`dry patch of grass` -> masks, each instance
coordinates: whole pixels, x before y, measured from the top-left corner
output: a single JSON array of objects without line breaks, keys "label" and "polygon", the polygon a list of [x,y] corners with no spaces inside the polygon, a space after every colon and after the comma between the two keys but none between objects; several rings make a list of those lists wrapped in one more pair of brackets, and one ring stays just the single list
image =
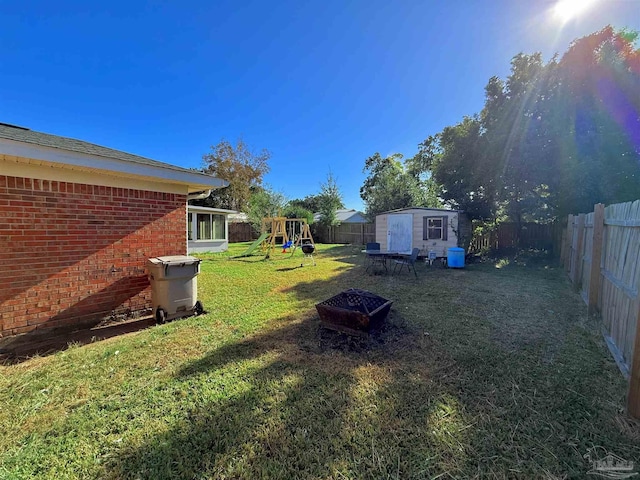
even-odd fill
[{"label": "dry patch of grass", "polygon": [[[621,414],[626,386],[579,298],[571,291],[561,271],[543,263],[487,262],[456,271],[419,266],[419,279],[405,273],[396,277],[365,275],[359,247],[319,246],[316,266],[299,268],[301,256],[276,255],[265,263],[259,256],[230,262],[225,255],[205,255],[198,290],[208,313],[82,347],[78,345],[58,354],[0,368],[0,478],[316,478],[320,479],[441,478],[582,478],[590,467],[582,457],[594,445],[640,464],[637,424]],[[368,342],[321,329],[313,305],[348,287],[367,289],[395,301],[386,327]]]}]

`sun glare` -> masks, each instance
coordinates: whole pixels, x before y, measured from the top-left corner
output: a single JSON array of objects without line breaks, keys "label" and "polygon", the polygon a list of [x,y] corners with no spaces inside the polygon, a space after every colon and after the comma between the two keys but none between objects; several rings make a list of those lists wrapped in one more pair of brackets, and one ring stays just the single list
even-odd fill
[{"label": "sun glare", "polygon": [[553,11],[555,17],[564,23],[575,18],[592,6],[597,0],[559,0],[555,5]]}]

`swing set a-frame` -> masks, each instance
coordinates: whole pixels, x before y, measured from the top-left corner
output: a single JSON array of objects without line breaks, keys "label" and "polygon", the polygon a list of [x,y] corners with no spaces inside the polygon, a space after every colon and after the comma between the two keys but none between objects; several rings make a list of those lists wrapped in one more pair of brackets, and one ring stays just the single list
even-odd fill
[{"label": "swing set a-frame", "polygon": [[314,242],[307,220],[303,218],[271,217],[267,217],[262,219],[261,231],[262,235],[268,234],[261,243],[261,247],[265,255],[265,259],[270,258],[271,254],[278,244],[282,246],[282,252],[285,253],[291,249],[291,257],[300,245],[307,243],[313,244]]}]

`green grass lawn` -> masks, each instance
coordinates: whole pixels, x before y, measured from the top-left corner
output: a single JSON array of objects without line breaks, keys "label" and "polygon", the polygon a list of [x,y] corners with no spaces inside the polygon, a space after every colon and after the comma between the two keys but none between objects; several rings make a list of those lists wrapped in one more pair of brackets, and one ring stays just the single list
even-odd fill
[{"label": "green grass lawn", "polygon": [[[230,261],[227,254],[204,255],[198,293],[208,313],[106,340],[0,367],[0,479],[132,478],[265,479],[584,478],[591,465],[582,457],[591,449],[611,452],[640,466],[640,430],[623,412],[626,385],[578,295],[573,293],[561,270],[538,259],[477,263],[457,271],[418,265],[418,280],[411,274],[380,276],[364,274],[359,246],[318,246],[317,265],[300,268],[301,252],[292,257],[275,253],[271,262],[255,257]],[[320,329],[314,304],[350,287],[367,289],[395,301],[385,329],[371,340],[354,339]],[[242,251],[247,244],[232,245],[231,254]]]}]

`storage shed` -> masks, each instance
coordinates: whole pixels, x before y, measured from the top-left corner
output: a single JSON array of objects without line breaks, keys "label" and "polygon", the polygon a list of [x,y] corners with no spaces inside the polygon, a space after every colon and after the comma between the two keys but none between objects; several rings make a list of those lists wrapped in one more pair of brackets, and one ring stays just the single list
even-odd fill
[{"label": "storage shed", "polygon": [[145,267],[147,258],[187,253],[187,199],[208,195],[212,189],[227,187],[227,181],[194,171],[78,140],[34,131],[0,123],[0,261],[2,268],[0,279],[0,337],[26,332],[37,328],[90,326],[106,319],[125,319],[149,312],[151,308],[151,293]]},{"label": "storage shed", "polygon": [[420,249],[420,256],[427,256],[429,251],[435,251],[438,257],[446,257],[448,247],[459,247],[468,248],[471,238],[471,223],[466,214],[459,210],[440,209],[417,207],[412,207],[385,212],[376,216],[375,222],[376,242],[380,243],[381,249],[386,250],[410,253],[416,247]]}]

